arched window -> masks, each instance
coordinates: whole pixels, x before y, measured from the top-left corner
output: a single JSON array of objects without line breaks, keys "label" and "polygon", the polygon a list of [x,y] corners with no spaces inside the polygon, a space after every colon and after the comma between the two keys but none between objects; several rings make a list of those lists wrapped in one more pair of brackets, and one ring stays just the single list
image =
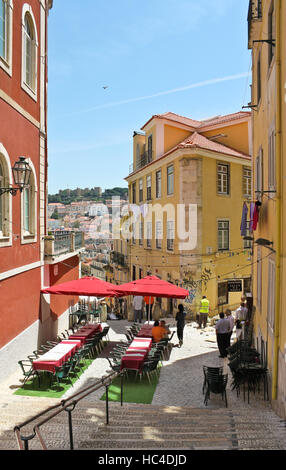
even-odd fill
[{"label": "arched window", "polygon": [[26,92],[36,100],[37,98],[37,53],[38,45],[36,25],[31,7],[31,6],[25,4],[23,8],[22,29],[23,32],[22,37],[23,44],[22,45],[22,86]]},{"label": "arched window", "polygon": [[0,66],[3,68],[11,75],[12,71],[11,63],[12,59],[11,49],[12,49],[12,0],[0,0]]},{"label": "arched window", "polygon": [[[12,196],[9,192],[5,192],[0,195],[0,247],[5,246],[11,245],[12,241]],[[0,142],[0,188],[6,188],[12,186],[12,172],[10,163],[10,159],[3,145]]]},{"label": "arched window", "polygon": [[32,170],[30,177],[29,186],[23,189],[21,196],[22,216],[22,222],[21,237],[22,243],[28,243],[36,241],[37,233],[37,192],[36,175],[34,167],[31,161],[28,162]]}]

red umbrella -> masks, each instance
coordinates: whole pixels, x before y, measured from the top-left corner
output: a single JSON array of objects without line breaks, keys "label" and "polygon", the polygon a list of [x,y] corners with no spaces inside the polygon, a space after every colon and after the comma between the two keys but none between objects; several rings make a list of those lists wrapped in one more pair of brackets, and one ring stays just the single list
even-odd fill
[{"label": "red umbrella", "polygon": [[189,294],[189,290],[181,288],[169,282],[162,280],[156,276],[149,275],[141,279],[133,281],[123,284],[120,286],[114,286],[118,294],[125,295],[134,295],[155,297],[174,298],[185,299]]},{"label": "red umbrella", "polygon": [[84,277],[79,279],[63,283],[41,290],[41,293],[64,295],[79,295],[99,297],[110,297],[119,296],[120,294],[116,292],[114,285],[108,282],[102,280],[95,277]]}]

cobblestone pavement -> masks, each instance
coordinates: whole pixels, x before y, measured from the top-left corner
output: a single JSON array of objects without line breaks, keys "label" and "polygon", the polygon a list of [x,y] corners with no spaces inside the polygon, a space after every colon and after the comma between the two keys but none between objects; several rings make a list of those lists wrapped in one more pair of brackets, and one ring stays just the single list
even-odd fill
[{"label": "cobblestone pavement", "polygon": [[[182,407],[189,407],[199,409],[206,409],[202,393],[203,375],[203,365],[216,366],[222,366],[229,377],[227,389],[228,408],[234,410],[239,419],[239,409],[248,410],[252,414],[256,409],[259,413],[264,412],[268,415],[273,415],[273,426],[277,425],[277,417],[271,408],[269,401],[265,401],[262,394],[250,394],[250,402],[245,401],[242,392],[238,398],[236,391],[231,391],[231,374],[228,368],[228,360],[219,358],[214,328],[209,326],[203,330],[198,329],[196,323],[186,323],[184,334],[184,342],[181,348],[177,347],[178,342],[176,332],[171,340],[174,345],[169,360],[165,362],[160,374],[160,379],[153,398],[152,405]],[[0,433],[7,430],[11,431],[15,425],[51,405],[59,401],[58,399],[26,397],[14,395],[14,390],[21,385],[21,371],[19,370],[0,384]],[[67,398],[81,388],[89,385],[104,375],[109,368],[108,362],[104,356],[104,350],[101,354],[66,394],[63,398]],[[110,321],[109,339],[111,343],[126,339],[125,335],[126,327],[130,326],[129,322],[125,320]],[[207,407],[208,410],[225,409],[225,405],[220,396],[212,395]],[[85,399],[94,402],[102,396],[104,390],[100,389]],[[176,331],[175,320],[168,318],[165,320],[170,326],[171,331]],[[286,440],[284,449],[286,449]]]}]

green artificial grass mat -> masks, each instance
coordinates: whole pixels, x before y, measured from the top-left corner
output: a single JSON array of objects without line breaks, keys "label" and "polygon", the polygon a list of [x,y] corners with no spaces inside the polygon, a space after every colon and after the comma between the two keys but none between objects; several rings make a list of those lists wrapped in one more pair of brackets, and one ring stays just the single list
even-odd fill
[{"label": "green artificial grass mat", "polygon": [[[44,372],[40,372],[40,387],[39,385],[37,376],[35,376],[30,380],[29,380],[21,387],[14,392],[15,395],[19,395],[28,396],[38,397],[59,398],[67,392],[72,386],[68,379],[62,379],[59,385],[57,381],[53,376],[51,384],[51,374]],[[81,368],[76,368],[77,376],[74,371],[70,374],[70,378],[73,385],[77,381],[81,374],[89,367],[93,360],[89,359],[85,359],[81,361],[83,364]]]},{"label": "green artificial grass mat", "polygon": [[[139,377],[135,380],[135,374],[130,378],[130,372],[128,378],[124,377],[123,386],[123,402],[128,403],[147,404],[151,404],[153,399],[154,394],[158,383],[158,378],[156,374],[151,374],[150,378],[152,383],[150,384],[146,375],[144,375],[140,381]],[[121,377],[116,377],[112,382],[108,389],[108,400],[115,402],[121,402]],[[106,400],[106,393],[104,393],[100,400]]]}]

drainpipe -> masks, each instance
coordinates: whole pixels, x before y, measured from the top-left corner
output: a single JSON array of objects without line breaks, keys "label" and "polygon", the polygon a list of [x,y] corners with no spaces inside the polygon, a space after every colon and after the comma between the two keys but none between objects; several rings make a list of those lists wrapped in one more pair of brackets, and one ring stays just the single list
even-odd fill
[{"label": "drainpipe", "polygon": [[282,122],[281,113],[282,94],[281,83],[281,0],[277,0],[276,5],[276,89],[276,171],[276,238],[276,269],[275,292],[275,309],[274,332],[274,349],[273,366],[272,389],[272,400],[277,400],[278,376],[279,347],[280,319],[280,302],[281,296],[280,292],[281,278],[281,196],[282,162],[281,147],[282,143],[281,134],[281,120]]}]

